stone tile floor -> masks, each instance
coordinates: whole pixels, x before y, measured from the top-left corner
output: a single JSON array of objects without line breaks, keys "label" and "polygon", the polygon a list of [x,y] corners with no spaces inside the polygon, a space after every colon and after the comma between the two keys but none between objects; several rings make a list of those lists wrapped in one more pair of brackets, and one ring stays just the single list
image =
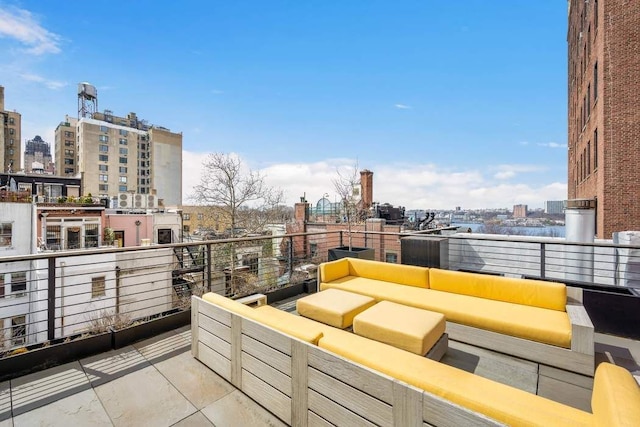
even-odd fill
[{"label": "stone tile floor", "polygon": [[190,355],[190,331],[188,326],[123,348],[14,379],[0,384],[0,426],[74,426],[78,425],[111,426],[282,426],[280,421]]},{"label": "stone tile floor", "polygon": [[[105,426],[282,426],[278,419],[191,356],[190,349],[191,339],[189,325],[124,348],[84,359],[0,383],[0,426],[74,426],[78,425]],[[450,340],[449,349],[441,362],[589,411],[591,392],[588,384],[574,379],[564,382],[555,378],[537,364]],[[640,383],[640,342],[596,334],[596,361],[609,360],[629,369]]]}]

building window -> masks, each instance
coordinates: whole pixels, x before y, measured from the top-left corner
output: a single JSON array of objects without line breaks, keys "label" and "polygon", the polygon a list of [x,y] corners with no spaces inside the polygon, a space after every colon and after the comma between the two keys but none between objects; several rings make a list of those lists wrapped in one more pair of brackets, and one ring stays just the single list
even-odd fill
[{"label": "building window", "polygon": [[7,223],[0,223],[0,247],[10,247],[12,244],[12,227],[13,223],[5,222]]},{"label": "building window", "polygon": [[128,143],[127,139],[123,138],[120,138],[119,140],[119,144],[122,145],[127,145]]},{"label": "building window", "polygon": [[119,192],[125,192],[129,191],[127,189],[127,185],[120,185],[119,188]]},{"label": "building window", "polygon": [[85,228],[85,248],[94,248],[98,247],[99,239],[99,228],[98,224],[86,224],[84,228]]},{"label": "building window", "polygon": [[101,165],[103,164],[99,165],[99,171],[103,172],[107,172],[108,170],[108,165]]},{"label": "building window", "polygon": [[594,77],[593,91],[594,103],[598,98],[598,65],[597,61],[594,65],[593,75],[594,74],[593,79]]},{"label": "building window", "polygon": [[594,157],[593,163],[594,170],[597,169],[598,165],[598,131],[596,128],[594,131],[593,140],[594,144],[593,148],[594,152],[593,158]]},{"label": "building window", "polygon": [[64,136],[68,138],[72,138],[74,137],[74,133],[73,132],[65,131],[64,134]]},{"label": "building window", "polygon": [[106,295],[105,290],[105,276],[100,276],[98,277],[94,277],[91,279],[92,283],[92,293],[91,297],[96,298],[101,297]]},{"label": "building window", "polygon": [[587,172],[587,176],[590,175],[591,171],[591,141],[587,142],[587,149],[586,154],[587,152],[586,162]]},{"label": "building window", "polygon": [[188,225],[183,225],[183,232],[188,233],[190,232],[190,226]]},{"label": "building window", "polygon": [[127,167],[121,167],[123,166],[119,167],[119,173],[124,174],[128,173],[127,172]]},{"label": "building window", "polygon": [[100,135],[99,137],[99,141],[102,142],[107,142],[109,141],[109,137],[106,135]]},{"label": "building window", "polygon": [[203,213],[198,213],[197,215],[197,219],[200,221],[204,220],[203,219]]},{"label": "building window", "polygon": [[590,117],[591,99],[591,84],[588,84],[587,91],[587,117]]},{"label": "building window", "polygon": [[594,15],[593,19],[594,23],[594,29],[597,29],[598,27],[598,0],[594,0]]},{"label": "building window", "polygon": [[64,160],[64,164],[67,165],[74,165],[74,159],[66,158]]},{"label": "building window", "polygon": [[75,173],[74,169],[70,168],[65,168],[65,172],[63,173],[67,174],[71,174]]},{"label": "building window", "polygon": [[108,185],[106,184],[100,184],[99,187],[99,191],[103,192],[107,192],[108,190]]},{"label": "building window", "polygon": [[128,131],[124,129],[120,129],[119,132],[119,133],[121,136],[125,136],[125,138],[128,134]]},{"label": "building window", "polygon": [[396,263],[397,265],[398,259],[398,254],[394,252],[385,252],[385,262],[390,263]]},{"label": "building window", "polygon": [[16,122],[15,121],[14,117],[9,117],[9,124],[12,125]]},{"label": "building window", "polygon": [[73,146],[74,142],[70,140],[65,140],[65,146],[69,147]]},{"label": "building window", "polygon": [[13,145],[14,143],[14,139],[12,138],[11,137],[9,145]]},{"label": "building window", "polygon": [[21,297],[26,295],[26,272],[15,272],[11,274],[11,293],[16,297]]},{"label": "building window", "polygon": [[107,126],[101,125],[100,128],[100,132],[107,133],[108,133],[109,128]]},{"label": "building window", "polygon": [[108,182],[108,176],[109,175],[101,174],[99,176],[99,181],[104,182]]},{"label": "building window", "polygon": [[9,129],[9,134],[12,135],[15,133],[15,130],[12,128]]},{"label": "building window", "polygon": [[122,146],[119,150],[119,153],[122,155],[127,155],[128,153],[128,149],[123,147]]},{"label": "building window", "polygon": [[108,151],[108,146],[106,145],[100,145],[99,147],[99,151],[102,152],[108,152],[109,150]]},{"label": "building window", "polygon": [[108,162],[108,155],[101,155],[103,154],[99,155],[99,161]]},{"label": "building window", "polygon": [[119,163],[122,164],[127,164],[127,158],[125,157],[120,157],[119,159]]},{"label": "building window", "polygon": [[119,178],[119,182],[121,183],[125,183],[126,185],[127,181],[127,177],[125,176],[120,176]]},{"label": "building window", "polygon": [[11,341],[13,346],[25,345],[26,339],[26,316],[22,315],[23,316],[17,316],[12,318],[11,337]]},{"label": "building window", "polygon": [[66,156],[73,156],[74,154],[74,150],[70,149],[65,149],[64,152]]},{"label": "building window", "polygon": [[9,155],[13,155],[14,153],[14,151],[12,147],[10,150],[9,148]]},{"label": "building window", "polygon": [[47,248],[52,249],[61,249],[61,227],[58,225],[48,225],[46,233],[46,244]]}]

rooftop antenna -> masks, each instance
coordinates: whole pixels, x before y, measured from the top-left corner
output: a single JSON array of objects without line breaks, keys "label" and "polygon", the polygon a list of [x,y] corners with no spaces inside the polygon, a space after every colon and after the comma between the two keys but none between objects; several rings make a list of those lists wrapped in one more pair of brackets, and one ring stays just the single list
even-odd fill
[{"label": "rooftop antenna", "polygon": [[83,82],[78,84],[78,118],[93,118],[94,113],[96,113],[98,108],[97,101],[97,91],[96,87],[87,82]]}]

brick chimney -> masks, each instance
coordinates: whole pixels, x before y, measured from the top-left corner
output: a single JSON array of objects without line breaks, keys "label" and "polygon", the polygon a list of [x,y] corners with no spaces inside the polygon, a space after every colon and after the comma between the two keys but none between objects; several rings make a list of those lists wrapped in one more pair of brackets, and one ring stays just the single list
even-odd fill
[{"label": "brick chimney", "polygon": [[372,206],[373,200],[373,172],[369,170],[365,169],[360,172],[361,180],[361,189],[362,193],[361,197],[363,209],[368,209]]}]

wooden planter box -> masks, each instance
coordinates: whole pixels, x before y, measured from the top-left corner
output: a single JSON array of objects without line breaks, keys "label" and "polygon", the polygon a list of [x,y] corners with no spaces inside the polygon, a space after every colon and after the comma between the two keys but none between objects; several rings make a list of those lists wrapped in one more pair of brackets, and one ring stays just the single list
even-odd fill
[{"label": "wooden planter box", "polygon": [[375,250],[371,248],[352,247],[350,251],[348,246],[344,246],[328,250],[328,260],[332,261],[347,257],[371,260],[375,260]]}]

